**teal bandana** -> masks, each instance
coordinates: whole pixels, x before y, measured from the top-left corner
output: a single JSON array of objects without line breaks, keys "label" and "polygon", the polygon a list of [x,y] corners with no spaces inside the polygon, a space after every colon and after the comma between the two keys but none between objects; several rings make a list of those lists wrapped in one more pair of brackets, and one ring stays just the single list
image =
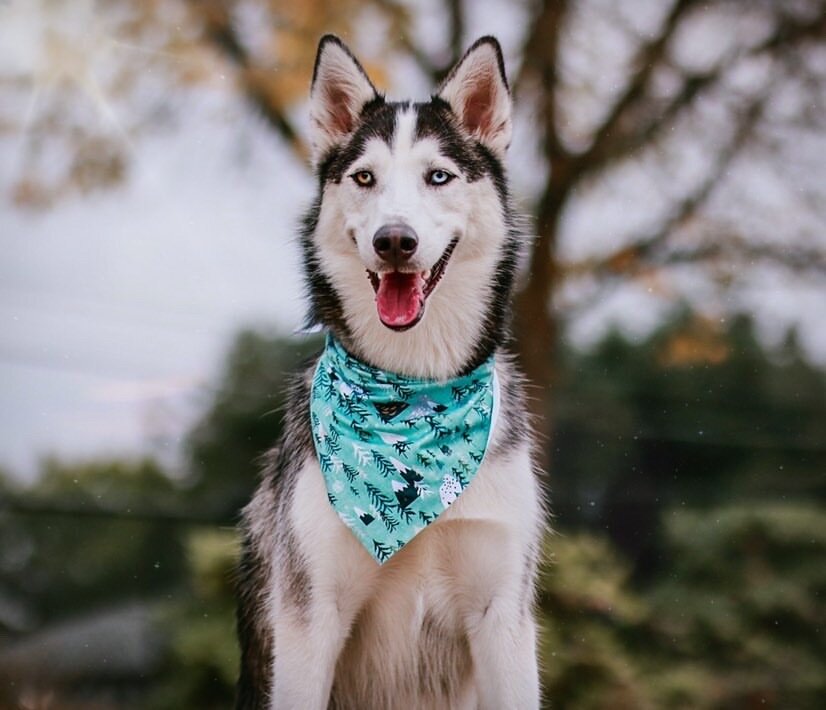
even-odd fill
[{"label": "teal bandana", "polygon": [[354,358],[330,335],[318,363],[312,385],[310,412],[313,438],[331,505],[365,548],[380,564],[386,561],[453,503],[474,478],[486,453],[498,397],[492,357],[469,374],[443,382],[418,379],[380,370]]}]

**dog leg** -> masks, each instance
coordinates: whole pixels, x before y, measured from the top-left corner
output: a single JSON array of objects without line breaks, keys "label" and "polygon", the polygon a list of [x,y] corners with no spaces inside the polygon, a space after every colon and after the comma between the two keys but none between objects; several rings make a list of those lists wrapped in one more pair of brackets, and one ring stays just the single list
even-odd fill
[{"label": "dog leg", "polygon": [[[473,662],[479,710],[500,710],[504,708],[535,710],[539,708],[540,698],[536,652],[536,630],[532,612],[532,593],[533,563],[531,557],[519,552],[525,547],[515,542],[517,538],[504,532],[501,526],[467,526],[463,532],[479,543],[476,549],[463,544],[464,550],[475,549],[475,555],[465,554],[465,560],[475,568],[475,572],[465,571],[466,579],[475,580],[475,585],[463,589],[466,600],[471,600],[465,611],[466,630]],[[475,598],[469,594],[476,588]]]},{"label": "dog leg", "polygon": [[[273,600],[274,657],[271,708],[279,710],[327,710],[337,661],[353,621],[370,593],[378,567],[326,502],[326,490],[317,463],[305,467],[295,481],[291,509],[288,515],[291,535],[282,538],[282,546],[295,545],[295,551],[287,555],[282,548],[283,559],[301,560],[301,572],[292,587],[286,583]],[[281,569],[284,573],[290,566],[282,562]]]},{"label": "dog leg", "polygon": [[476,672],[476,684],[479,701],[479,710],[499,710],[506,708],[530,710],[539,708],[540,699],[536,650],[536,627],[527,606],[511,596],[493,598],[487,607],[472,621],[469,631],[470,646]]},{"label": "dog leg", "polygon": [[273,710],[327,710],[336,662],[343,646],[351,620],[343,619],[333,600],[315,600],[305,616],[297,614],[293,611],[278,614],[275,624],[275,647],[272,690],[270,706]]}]

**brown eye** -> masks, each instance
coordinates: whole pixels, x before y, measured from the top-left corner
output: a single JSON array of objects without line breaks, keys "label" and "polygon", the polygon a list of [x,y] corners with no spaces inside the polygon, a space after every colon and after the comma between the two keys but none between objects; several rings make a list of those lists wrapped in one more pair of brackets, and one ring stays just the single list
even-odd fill
[{"label": "brown eye", "polygon": [[359,187],[371,187],[375,181],[373,174],[367,170],[362,170],[354,173],[351,177]]}]

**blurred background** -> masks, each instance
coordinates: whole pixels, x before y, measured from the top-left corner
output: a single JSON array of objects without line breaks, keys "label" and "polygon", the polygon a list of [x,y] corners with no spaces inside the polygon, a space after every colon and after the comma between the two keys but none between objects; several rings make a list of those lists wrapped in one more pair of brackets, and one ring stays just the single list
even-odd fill
[{"label": "blurred background", "polygon": [[231,575],[237,547],[233,526],[256,481],[257,459],[279,435],[283,374],[320,342],[299,332],[304,305],[295,228],[315,189],[305,150],[308,87],[318,36],[329,31],[344,37],[388,96],[424,99],[467,45],[480,34],[494,33],[503,45],[516,104],[515,140],[508,160],[514,198],[537,235],[514,308],[515,348],[531,381],[531,407],[540,417],[552,520],[538,597],[545,702],[555,708],[822,708],[826,690],[826,517],[826,3],[821,0],[233,0],[0,0],[0,708],[229,708],[237,666]]}]

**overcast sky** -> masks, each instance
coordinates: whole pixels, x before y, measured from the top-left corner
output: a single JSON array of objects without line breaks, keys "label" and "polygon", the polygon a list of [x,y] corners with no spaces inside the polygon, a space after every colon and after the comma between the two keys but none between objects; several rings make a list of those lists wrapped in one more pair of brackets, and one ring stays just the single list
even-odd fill
[{"label": "overcast sky", "polygon": [[[39,457],[51,453],[70,458],[155,452],[173,457],[174,444],[206,401],[232,335],[245,325],[290,332],[298,326],[304,310],[295,242],[296,224],[315,187],[309,173],[249,111],[230,87],[218,84],[174,96],[187,107],[168,129],[149,132],[129,146],[128,177],[121,186],[84,197],[71,196],[42,211],[25,211],[12,205],[10,192],[23,160],[25,133],[0,133],[0,465],[27,479],[34,474]],[[766,336],[777,339],[791,322],[801,324],[804,344],[814,360],[826,362],[826,329],[823,325],[822,291],[804,280],[792,285],[768,272],[754,274],[754,288],[742,290],[733,306],[759,313]],[[584,342],[616,320],[633,332],[642,334],[657,324],[665,306],[638,283],[615,292],[580,319],[569,335]],[[563,248],[587,253],[599,238],[610,241],[620,218],[628,219],[636,196],[616,186],[597,201],[599,209],[574,203],[565,225]],[[0,63],[26,69],[39,36],[37,12],[15,2],[0,8]],[[530,134],[531,115],[520,115],[510,162],[519,195],[529,195],[544,178]],[[518,22],[501,24],[502,3],[490,2],[473,19],[468,35],[499,31],[507,55],[513,55],[519,44]],[[114,131],[128,120],[116,102],[93,114]],[[15,103],[0,105],[0,117],[37,109],[29,91]],[[403,66],[393,68],[419,98],[428,90],[418,75]],[[419,33],[440,42],[433,14],[422,13]],[[752,172],[755,190],[777,195],[770,176]],[[689,269],[673,276],[693,285],[702,288]],[[67,31],[85,33],[85,25],[69,14],[77,26]]]},{"label": "overcast sky", "polygon": [[[246,324],[290,330],[298,326],[303,308],[294,240],[295,225],[313,187],[306,173],[291,164],[292,158],[237,105],[219,119],[212,114],[217,101],[225,108],[231,96],[204,96],[178,131],[144,140],[134,155],[129,178],[122,187],[85,199],[70,199],[45,212],[27,213],[4,204],[0,210],[0,319],[0,460],[18,473],[31,473],[36,455],[50,451],[71,456],[134,451],[143,446],[160,416],[177,430],[198,401],[197,392],[212,379],[233,332]],[[0,161],[4,165],[13,149],[5,141]]]}]

